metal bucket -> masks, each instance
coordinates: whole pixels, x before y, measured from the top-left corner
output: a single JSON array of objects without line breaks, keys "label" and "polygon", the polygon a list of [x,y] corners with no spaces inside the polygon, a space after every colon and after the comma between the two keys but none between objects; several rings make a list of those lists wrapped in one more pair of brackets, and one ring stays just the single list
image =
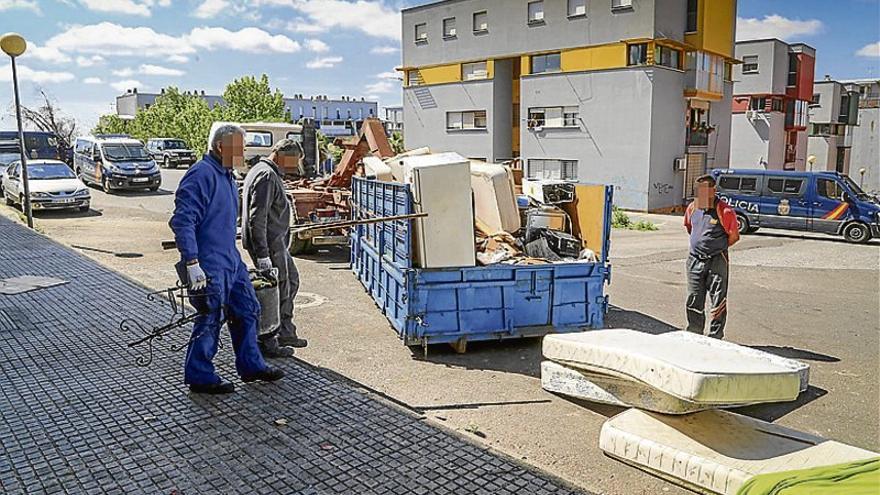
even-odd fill
[{"label": "metal bucket", "polygon": [[259,335],[265,335],[271,333],[280,327],[280,300],[278,278],[278,268],[273,268],[269,273],[264,272],[250,271],[250,279],[261,307],[259,327]]}]

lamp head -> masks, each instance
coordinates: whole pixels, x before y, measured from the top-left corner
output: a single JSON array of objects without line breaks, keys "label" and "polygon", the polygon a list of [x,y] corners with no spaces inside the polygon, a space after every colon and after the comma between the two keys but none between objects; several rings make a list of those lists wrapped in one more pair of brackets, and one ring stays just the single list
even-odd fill
[{"label": "lamp head", "polygon": [[809,155],[807,159],[807,162],[811,164],[811,165],[815,163],[817,159],[818,158],[814,155]]},{"label": "lamp head", "polygon": [[21,55],[27,50],[27,43],[23,37],[19,34],[10,32],[0,36],[0,48],[5,53],[11,57],[16,57]]}]

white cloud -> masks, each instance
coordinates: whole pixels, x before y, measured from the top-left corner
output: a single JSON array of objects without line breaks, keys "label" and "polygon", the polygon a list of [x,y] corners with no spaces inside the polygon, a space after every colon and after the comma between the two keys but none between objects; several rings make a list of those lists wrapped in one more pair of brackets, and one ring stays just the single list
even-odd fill
[{"label": "white cloud", "polygon": [[376,54],[380,55],[391,54],[397,53],[399,51],[399,47],[391,46],[375,46],[370,51],[371,54]]},{"label": "white cloud", "polygon": [[138,2],[131,0],[80,0],[81,4],[88,9],[97,12],[119,14],[134,15],[147,17],[151,16],[150,6],[154,3],[151,1]]},{"label": "white cloud", "polygon": [[343,57],[339,56],[332,56],[328,57],[320,57],[313,60],[307,63],[306,67],[310,69],[318,69],[331,68],[335,66],[343,61]]},{"label": "white cloud", "polygon": [[[74,79],[74,74],[67,72],[58,72],[34,70],[24,65],[17,64],[17,74],[20,81],[27,81],[40,84],[55,83],[60,83],[70,81]],[[0,81],[7,82],[11,81],[11,65],[8,63],[0,68]]]},{"label": "white cloud", "polygon": [[299,19],[287,25],[294,32],[312,33],[343,29],[357,29],[370,36],[391,39],[400,39],[400,15],[397,9],[387,5],[384,1],[366,0],[347,1],[343,0],[256,0],[255,4],[289,7],[302,12],[306,19]]},{"label": "white cloud", "polygon": [[400,84],[396,84],[392,81],[388,80],[381,80],[375,83],[369,84],[365,87],[365,91],[372,94],[386,93],[390,93],[400,88]]},{"label": "white cloud", "polygon": [[35,0],[0,0],[0,11],[15,9],[26,9],[31,10],[36,13],[40,13],[39,6]]},{"label": "white cloud", "polygon": [[176,69],[168,68],[161,66],[149,64],[144,64],[140,66],[138,71],[140,74],[158,76],[171,76],[176,77],[184,75],[186,73],[184,71]]},{"label": "white cloud", "polygon": [[54,47],[33,45],[28,47],[26,51],[22,56],[23,59],[34,58],[46,62],[57,64],[66,63],[71,61],[71,58],[56,48]]},{"label": "white cloud", "polygon": [[171,55],[167,57],[167,60],[172,63],[177,63],[181,64],[189,62],[189,58],[185,56],[179,55]]},{"label": "white cloud", "polygon": [[737,41],[754,39],[777,38],[788,41],[795,41],[799,37],[814,35],[820,32],[824,27],[823,23],[818,19],[800,20],[786,18],[776,14],[764,16],[762,19],[737,17],[736,35]]},{"label": "white cloud", "polygon": [[376,75],[377,79],[394,80],[401,80],[401,75],[397,72],[392,70],[392,71],[383,72]]},{"label": "white cloud", "polygon": [[293,53],[301,49],[299,43],[283,35],[272,35],[261,29],[252,27],[244,28],[236,32],[230,31],[224,28],[194,28],[186,38],[191,46],[211,50],[224,48],[256,53],[270,52]]},{"label": "white cloud", "polygon": [[864,57],[880,57],[880,41],[868,44],[863,47],[856,52],[856,55]]},{"label": "white cloud", "polygon": [[78,56],[76,59],[77,65],[81,67],[90,67],[104,63],[105,59],[99,55],[94,55],[90,57],[82,56]]},{"label": "white cloud", "polygon": [[323,53],[329,51],[330,47],[322,41],[318,39],[305,39],[305,45],[308,50],[318,53]]},{"label": "white cloud", "polygon": [[131,68],[124,68],[120,69],[114,70],[111,71],[113,75],[120,77],[131,77],[136,72]]},{"label": "white cloud", "polygon": [[102,84],[103,82],[100,78],[96,77],[88,77],[84,79],[83,78],[83,83],[92,85],[97,84]]},{"label": "white cloud", "polygon": [[88,54],[100,54],[106,56],[133,56],[174,57],[176,63],[185,63],[187,55],[195,54],[197,49],[214,50],[223,49],[259,53],[271,52],[292,53],[301,50],[299,43],[283,35],[272,35],[261,29],[250,27],[235,31],[231,31],[224,28],[194,28],[190,33],[179,36],[175,36],[159,33],[148,27],[125,27],[109,22],[103,22],[95,25],[75,25],[49,39],[45,45],[61,52]]},{"label": "white cloud", "polygon": [[111,88],[112,87],[121,93],[129,89],[138,88],[144,88],[141,82],[136,80],[130,79],[125,80],[121,80],[116,82],[110,83]]},{"label": "white cloud", "polygon": [[230,8],[230,3],[226,0],[204,0],[196,9],[193,13],[194,17],[205,19],[212,18]]}]

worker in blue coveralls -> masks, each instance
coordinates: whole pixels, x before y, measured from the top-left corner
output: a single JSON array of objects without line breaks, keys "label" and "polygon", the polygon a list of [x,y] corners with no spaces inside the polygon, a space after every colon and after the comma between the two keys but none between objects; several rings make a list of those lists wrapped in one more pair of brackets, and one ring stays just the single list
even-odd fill
[{"label": "worker in blue coveralls", "polygon": [[236,247],[236,228],[238,209],[238,192],[231,171],[234,165],[243,163],[244,132],[239,126],[223,125],[218,128],[210,139],[209,152],[184,175],[176,192],[174,213],[169,223],[186,269],[191,299],[201,314],[195,321],[185,360],[185,382],[193,393],[222,394],[235,392],[235,385],[218,377],[212,361],[218,349],[221,325],[226,319],[236,357],[236,369],[243,382],[280,380],[284,375],[283,371],[267,366],[258,348],[257,341],[260,306],[246,268]]}]

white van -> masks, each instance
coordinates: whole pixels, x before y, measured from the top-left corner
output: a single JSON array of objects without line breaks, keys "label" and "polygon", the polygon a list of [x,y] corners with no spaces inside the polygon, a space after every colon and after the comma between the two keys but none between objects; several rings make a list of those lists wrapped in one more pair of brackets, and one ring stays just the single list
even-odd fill
[{"label": "white van", "polygon": [[74,172],[84,183],[100,185],[108,193],[115,190],[147,189],[151,191],[157,191],[161,185],[161,173],[156,163],[140,141],[125,135],[97,135],[77,138],[74,149]]},{"label": "white van", "polygon": [[[246,134],[244,152],[244,166],[235,168],[238,173],[245,174],[249,168],[248,163],[259,157],[268,156],[273,145],[282,139],[291,139],[297,142],[302,146],[305,153],[314,152],[314,160],[305,159],[299,163],[300,175],[307,176],[312,173],[306,165],[310,165],[313,171],[314,164],[318,163],[318,147],[315,141],[315,132],[307,132],[303,125],[284,123],[266,123],[262,122],[248,123],[216,122],[212,125],[209,135],[208,143],[212,142],[214,134],[219,127],[225,125],[236,125],[245,130]],[[310,146],[304,141],[311,140]]]}]

